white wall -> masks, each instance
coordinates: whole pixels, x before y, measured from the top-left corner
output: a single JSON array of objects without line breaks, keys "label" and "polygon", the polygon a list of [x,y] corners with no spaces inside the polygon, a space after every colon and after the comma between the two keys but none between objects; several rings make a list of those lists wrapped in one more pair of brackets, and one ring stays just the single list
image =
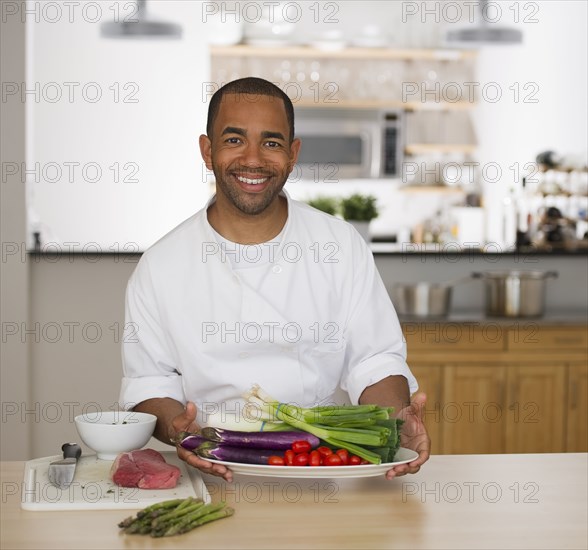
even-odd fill
[{"label": "white wall", "polygon": [[[521,168],[521,176],[525,175],[522,167],[529,162],[534,162],[539,151],[554,150],[561,154],[580,154],[588,161],[588,81],[587,77],[588,55],[587,23],[588,19],[588,3],[580,1],[559,0],[537,1],[538,10],[533,17],[530,10],[523,11],[523,7],[533,3],[521,2],[521,21],[516,26],[524,32],[524,44],[516,46],[485,48],[480,51],[478,66],[478,79],[481,85],[497,82],[504,96],[497,103],[481,100],[475,119],[479,141],[479,160],[482,165],[497,163],[503,174],[497,183],[485,182],[486,202],[490,212],[500,212],[501,201],[515,181],[514,171],[509,168],[517,162]],[[499,241],[500,224],[493,218],[489,227],[489,241]],[[517,103],[512,87],[518,87],[520,95]],[[522,21],[526,18],[538,19],[537,23]]]},{"label": "white wall", "polygon": [[[30,401],[30,360],[29,346],[18,338],[5,338],[5,334],[18,332],[23,323],[28,322],[29,306],[29,272],[25,257],[22,253],[26,229],[26,211],[24,187],[19,181],[3,181],[0,185],[0,224],[1,246],[0,273],[0,324],[2,332],[2,341],[0,345],[0,384],[1,416],[0,433],[1,437],[0,460],[16,460],[29,456],[31,449],[30,431],[26,428],[22,413]],[[25,26],[18,20],[1,22],[0,45],[0,79],[3,83],[24,81],[25,75]],[[0,104],[0,117],[2,122],[0,132],[0,157],[3,163],[10,162],[19,164],[25,161],[25,108],[22,103],[11,106],[3,100]]]},{"label": "white wall", "polygon": [[[55,262],[50,258],[30,257],[31,279],[31,309],[28,334],[21,333],[19,339],[25,338],[31,348],[31,393],[27,423],[32,437],[31,456],[50,456],[58,453],[61,443],[68,441],[80,441],[73,421],[76,415],[99,410],[117,410],[122,369],[121,364],[121,341],[129,335],[124,330],[124,297],[126,285],[139,257],[123,257],[110,255],[92,256],[78,255]],[[89,451],[83,446],[84,453]]]},{"label": "white wall", "polygon": [[[127,245],[129,250],[143,249],[187,217],[205,201],[209,191],[202,179],[198,137],[205,125],[206,106],[202,98],[201,86],[208,74],[207,37],[199,2],[173,1],[149,1],[148,7],[150,14],[183,25],[183,38],[179,40],[113,40],[100,37],[100,22],[89,22],[90,12],[83,18],[82,1],[72,24],[65,15],[55,24],[41,18],[39,23],[32,22],[29,27],[34,36],[33,79],[41,88],[40,101],[34,103],[32,111],[34,132],[31,137],[32,159],[39,164],[41,181],[46,170],[51,180],[56,177],[50,163],[56,163],[64,172],[59,182],[40,181],[30,185],[30,221],[40,220],[45,240],[80,243],[70,247],[79,249],[95,241],[103,251]],[[102,99],[95,103],[85,100],[82,91],[85,84],[96,82],[102,93]],[[54,104],[46,100],[55,89],[49,86],[43,94],[43,87],[52,82],[60,86],[66,96]],[[94,169],[85,178],[81,168],[95,162],[101,168],[102,178],[93,184]],[[114,2],[103,2],[102,21],[112,18]],[[74,102],[68,100],[66,82],[81,83],[74,89]],[[77,162],[74,181],[70,182],[67,162]],[[120,162],[120,182],[115,183],[113,165]],[[115,102],[113,86],[120,88],[119,102]],[[131,13],[122,9],[130,3],[120,3],[123,16]],[[134,99],[136,103],[123,102],[123,98]],[[132,176],[139,181],[128,182]]]},{"label": "white wall", "polygon": [[[79,15],[72,24],[64,16],[58,24],[42,20],[30,26],[34,35],[33,78],[41,87],[50,82],[80,82],[74,103],[63,100],[54,104],[43,99],[33,105],[32,138],[29,158],[41,167],[49,170],[52,162],[63,169],[62,182],[29,184],[29,222],[41,221],[45,240],[79,243],[70,247],[80,249],[95,241],[102,250],[122,248],[142,250],[205,203],[210,189],[204,180],[196,139],[204,128],[207,98],[203,98],[202,83],[208,79],[208,34],[219,30],[204,22],[203,9],[210,2],[148,0],[150,13],[182,25],[185,33],[181,41],[121,41],[100,39],[98,23],[90,23]],[[502,173],[498,181],[483,184],[491,214],[488,218],[488,241],[500,242],[499,205],[515,174],[508,168],[517,162],[521,167],[546,148],[554,148],[563,153],[587,153],[586,117],[586,33],[587,3],[571,0],[540,0],[536,2],[503,2],[499,25],[520,28],[524,34],[523,45],[485,47],[480,51],[478,80],[482,86],[496,81],[504,95],[496,104],[482,98],[474,118],[479,142],[478,160],[482,166],[497,162]],[[463,3],[461,24],[444,20],[443,3],[435,2],[321,2],[318,11],[311,2],[299,2],[301,17],[293,37],[301,42],[338,28],[350,41],[365,24],[380,24],[392,44],[399,46],[442,46],[445,32],[467,22],[470,14]],[[436,197],[420,198],[400,194],[386,184],[368,186],[379,198],[383,214],[373,225],[376,234],[391,233],[417,216],[423,218],[433,214],[440,204]],[[78,166],[75,181],[68,183],[66,162],[96,163],[102,168],[102,179],[95,184],[85,180]],[[113,103],[112,84],[136,83],[121,95],[137,89],[138,103]],[[110,166],[119,161],[123,178],[132,174],[121,167],[126,163],[138,167],[137,183],[115,183]],[[84,101],[79,90],[88,81],[100,84],[104,98],[95,104]],[[300,185],[290,189],[295,197],[304,198],[323,189]],[[523,102],[530,91],[525,85],[536,82],[538,103]],[[328,185],[331,194],[346,194],[357,185]],[[519,85],[521,98],[515,103],[511,86]],[[112,17],[112,12],[104,7],[102,21]],[[438,23],[435,14],[422,8],[439,9]],[[420,12],[407,16],[408,5]],[[516,24],[514,6],[520,6]],[[226,14],[228,23],[236,17]]]}]

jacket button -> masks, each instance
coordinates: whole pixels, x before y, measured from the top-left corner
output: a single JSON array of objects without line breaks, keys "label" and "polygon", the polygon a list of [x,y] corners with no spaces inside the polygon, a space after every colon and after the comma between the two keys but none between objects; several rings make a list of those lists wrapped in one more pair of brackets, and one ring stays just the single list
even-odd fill
[{"label": "jacket button", "polygon": [[282,267],[278,265],[277,265],[273,267],[272,270],[273,273],[278,274],[282,272]]},{"label": "jacket button", "polygon": [[239,358],[245,358],[249,357],[249,353],[247,352],[241,352],[238,354]]}]

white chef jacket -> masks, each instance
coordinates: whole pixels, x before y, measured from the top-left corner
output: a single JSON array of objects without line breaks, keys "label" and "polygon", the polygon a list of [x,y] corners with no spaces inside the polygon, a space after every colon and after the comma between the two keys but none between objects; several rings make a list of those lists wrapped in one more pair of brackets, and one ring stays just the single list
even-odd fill
[{"label": "white chef jacket", "polygon": [[123,376],[120,403],[128,409],[149,398],[169,397],[185,404],[189,399],[197,404],[200,422],[207,424],[200,413],[213,414],[224,411],[235,414],[244,403],[242,395],[256,383],[278,400],[307,407],[331,402],[340,387],[355,405],[364,389],[390,375],[402,375],[407,378],[411,394],[419,387],[406,362],[406,347],[396,313],[376,268],[371,252],[363,239],[351,225],[292,199],[283,191],[288,201],[288,219],[278,241],[261,244],[259,258],[250,246],[247,257],[240,257],[218,240],[207,219],[206,207],[171,231],[144,253],[128,283],[126,295],[126,327],[129,331],[123,342]]}]

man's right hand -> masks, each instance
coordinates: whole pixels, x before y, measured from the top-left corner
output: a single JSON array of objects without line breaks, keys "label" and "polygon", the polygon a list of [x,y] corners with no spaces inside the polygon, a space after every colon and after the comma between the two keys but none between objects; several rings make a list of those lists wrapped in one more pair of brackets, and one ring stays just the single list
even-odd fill
[{"label": "man's right hand", "polygon": [[[188,464],[204,472],[222,477],[228,482],[232,482],[232,472],[224,466],[212,463],[199,457],[191,451],[176,445],[177,454],[179,458]],[[173,418],[170,439],[180,432],[185,431],[195,433],[201,428],[196,422],[196,405],[192,402],[187,402],[184,412]]]}]

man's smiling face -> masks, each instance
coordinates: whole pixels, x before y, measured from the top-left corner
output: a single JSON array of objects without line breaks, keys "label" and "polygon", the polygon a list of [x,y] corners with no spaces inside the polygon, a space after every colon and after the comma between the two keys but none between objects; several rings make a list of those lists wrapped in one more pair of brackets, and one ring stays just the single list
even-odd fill
[{"label": "man's smiling face", "polygon": [[255,216],[264,212],[277,198],[295,164],[300,144],[299,140],[289,141],[290,131],[283,102],[280,98],[271,96],[235,94],[231,93],[224,96],[218,113],[214,121],[212,135],[201,139],[201,147],[207,168],[212,169],[215,175],[217,188],[217,202],[221,201],[225,205],[230,205],[243,214]]}]

